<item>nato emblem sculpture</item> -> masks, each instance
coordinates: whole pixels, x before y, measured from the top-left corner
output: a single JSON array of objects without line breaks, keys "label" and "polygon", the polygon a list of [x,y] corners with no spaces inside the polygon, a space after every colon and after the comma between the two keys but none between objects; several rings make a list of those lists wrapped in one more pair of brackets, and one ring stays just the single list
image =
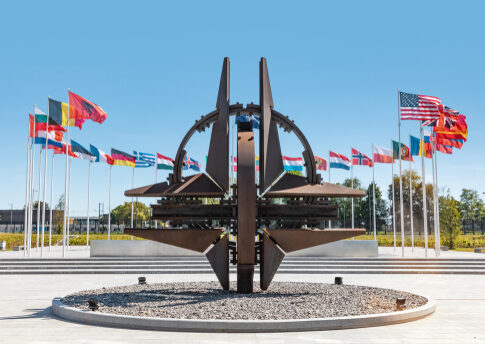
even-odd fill
[{"label": "nato emblem sculpture", "polygon": [[[152,204],[152,219],[166,222],[168,228],[132,228],[124,230],[127,234],[200,252],[206,255],[223,289],[229,290],[229,264],[237,265],[237,293],[249,293],[253,291],[255,265],[260,264],[260,290],[267,290],[286,253],[303,249],[363,234],[365,229],[325,228],[325,223],[337,219],[337,207],[328,199],[333,197],[358,198],[365,196],[363,191],[323,182],[320,175],[316,173],[316,165],[313,152],[307,140],[295,123],[286,116],[274,110],[266,59],[260,59],[260,104],[230,104],[230,61],[225,57],[223,64],[216,109],[202,117],[188,131],[179,146],[174,163],[174,171],[170,174],[167,182],[150,185],[126,191],[124,195],[132,197],[159,197],[157,204]],[[203,131],[212,126],[212,130],[205,173],[182,176],[186,145],[194,133]],[[294,132],[302,145],[306,176],[285,173],[284,169],[277,125],[287,132]],[[239,122],[237,126],[237,182],[230,181],[229,150],[229,117],[244,114],[259,118],[259,179],[256,183],[255,148],[255,133],[251,122]]]}]

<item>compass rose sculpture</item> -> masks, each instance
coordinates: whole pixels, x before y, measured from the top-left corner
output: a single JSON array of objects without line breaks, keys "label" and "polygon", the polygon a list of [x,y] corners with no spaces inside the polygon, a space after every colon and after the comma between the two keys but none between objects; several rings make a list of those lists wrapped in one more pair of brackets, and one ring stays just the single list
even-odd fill
[{"label": "compass rose sculpture", "polygon": [[[363,191],[323,182],[317,173],[314,155],[307,139],[291,119],[275,110],[271,91],[266,59],[260,59],[260,104],[230,104],[230,59],[224,58],[216,109],[197,120],[183,138],[176,155],[173,171],[166,182],[146,186],[126,191],[124,195],[132,197],[157,197],[157,203],[152,205],[152,219],[166,222],[169,228],[136,228],[124,229],[127,234],[204,253],[209,261],[223,289],[229,290],[229,264],[237,265],[237,293],[252,293],[255,266],[259,264],[260,288],[266,291],[286,253],[295,251],[363,234],[365,229],[326,228],[325,224],[337,219],[337,207],[329,200],[336,197],[359,198],[365,196]],[[212,131],[205,173],[182,177],[182,170],[186,153],[185,148],[192,135],[211,127]],[[296,135],[303,147],[305,176],[290,174],[284,171],[278,130],[277,126]],[[230,181],[229,168],[229,117],[243,114],[259,117],[259,138],[255,133],[251,122],[239,122],[237,128],[237,182]],[[255,139],[259,139],[259,172],[255,171]],[[260,176],[256,182],[256,172]]]}]

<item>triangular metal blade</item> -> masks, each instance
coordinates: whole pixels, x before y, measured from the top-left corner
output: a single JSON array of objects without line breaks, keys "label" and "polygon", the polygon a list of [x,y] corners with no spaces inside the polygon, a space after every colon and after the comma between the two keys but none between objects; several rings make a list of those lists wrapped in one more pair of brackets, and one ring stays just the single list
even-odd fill
[{"label": "triangular metal blade", "polygon": [[285,254],[267,235],[263,235],[263,242],[261,254],[260,273],[260,286],[261,290],[267,290],[285,255]]},{"label": "triangular metal blade", "polygon": [[260,65],[260,108],[261,112],[260,119],[260,142],[259,146],[260,156],[260,170],[259,189],[261,193],[269,187],[276,178],[279,177],[284,170],[282,159],[279,137],[276,123],[272,118],[271,110],[274,106],[273,101],[266,60],[265,58],[261,58]]},{"label": "triangular metal blade", "polygon": [[216,107],[218,111],[218,118],[214,123],[212,129],[209,151],[207,159],[206,172],[215,180],[217,184],[227,192],[229,189],[229,106],[230,84],[230,67],[229,58],[225,57],[223,65],[219,89]]},{"label": "triangular metal blade", "polygon": [[226,235],[218,241],[206,254],[206,256],[218,279],[221,285],[224,290],[229,290],[229,246],[228,235]]}]

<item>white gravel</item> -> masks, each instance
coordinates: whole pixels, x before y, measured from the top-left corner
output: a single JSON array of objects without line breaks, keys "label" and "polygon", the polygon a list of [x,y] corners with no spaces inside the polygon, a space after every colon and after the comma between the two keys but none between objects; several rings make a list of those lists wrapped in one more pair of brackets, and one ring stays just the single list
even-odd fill
[{"label": "white gravel", "polygon": [[385,313],[395,311],[396,297],[405,297],[407,309],[421,306],[428,302],[426,298],[418,295],[396,290],[357,286],[314,283],[273,282],[269,290],[262,293],[256,285],[254,294],[239,294],[234,291],[235,284],[231,284],[231,291],[223,291],[217,282],[187,282],[183,283],[169,283],[125,286],[84,291],[64,297],[61,302],[73,307],[88,310],[87,299],[95,299],[99,305],[99,312],[135,316],[182,319],[267,320],[302,319]]}]

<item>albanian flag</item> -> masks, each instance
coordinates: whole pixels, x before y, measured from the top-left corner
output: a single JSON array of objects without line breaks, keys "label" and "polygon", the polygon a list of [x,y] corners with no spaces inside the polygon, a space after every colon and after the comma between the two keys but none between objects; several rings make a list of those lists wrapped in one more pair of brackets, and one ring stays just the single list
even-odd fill
[{"label": "albanian flag", "polygon": [[75,125],[81,129],[83,124],[86,119],[89,119],[98,123],[103,123],[106,118],[107,118],[107,114],[96,104],[81,97],[69,91],[68,93],[69,97],[69,116],[70,120],[75,119]]}]

